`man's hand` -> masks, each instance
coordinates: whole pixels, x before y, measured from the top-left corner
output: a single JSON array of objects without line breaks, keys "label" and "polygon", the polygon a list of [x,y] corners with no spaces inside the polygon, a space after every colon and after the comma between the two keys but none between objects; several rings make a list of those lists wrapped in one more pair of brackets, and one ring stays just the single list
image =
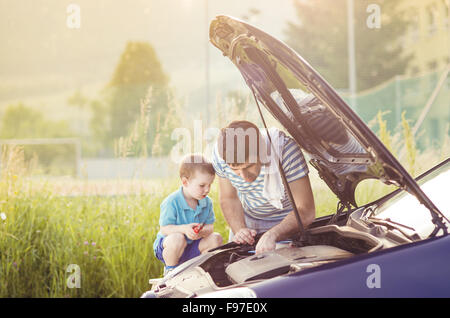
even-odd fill
[{"label": "man's hand", "polygon": [[276,235],[269,231],[268,231],[260,238],[257,245],[256,246],[255,254],[258,254],[263,253],[269,251],[275,250],[276,246]]},{"label": "man's hand", "polygon": [[255,230],[247,228],[240,228],[242,229],[238,230],[236,234],[234,235],[233,240],[235,243],[242,244],[247,244],[251,245],[255,243],[254,237],[255,237],[257,233]]}]

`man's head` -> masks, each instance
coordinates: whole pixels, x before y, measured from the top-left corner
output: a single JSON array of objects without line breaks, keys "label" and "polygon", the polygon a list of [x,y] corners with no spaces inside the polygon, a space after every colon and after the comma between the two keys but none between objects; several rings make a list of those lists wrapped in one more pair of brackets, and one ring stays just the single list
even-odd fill
[{"label": "man's head", "polygon": [[201,200],[207,196],[209,192],[215,176],[215,171],[211,163],[205,159],[202,155],[198,154],[187,155],[181,162],[180,167],[180,176],[184,190],[189,196],[197,200]]},{"label": "man's head", "polygon": [[219,154],[222,158],[236,174],[242,177],[245,181],[250,182],[254,181],[258,176],[260,172],[262,160],[260,154],[265,153],[261,147],[265,144],[257,126],[248,121],[233,121],[226,127],[221,130],[218,140],[218,150]]}]

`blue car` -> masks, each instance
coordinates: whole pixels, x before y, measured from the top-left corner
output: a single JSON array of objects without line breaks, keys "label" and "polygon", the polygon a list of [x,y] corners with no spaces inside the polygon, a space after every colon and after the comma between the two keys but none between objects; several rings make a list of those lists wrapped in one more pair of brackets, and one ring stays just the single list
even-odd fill
[{"label": "blue car", "polygon": [[[210,41],[237,67],[254,96],[258,107],[263,106],[273,115],[309,156],[309,162],[339,199],[337,211],[332,215],[318,218],[305,230],[299,217],[299,231],[291,240],[277,243],[275,251],[254,255],[255,246],[228,243],[182,264],[162,279],[152,280],[153,288],[142,296],[151,298],[210,297],[228,298],[281,297],[285,298],[300,297],[450,297],[450,238],[448,231],[450,212],[450,159],[446,160],[414,180],[373,133],[332,88],[304,59],[283,43],[251,25],[227,16],[219,16],[210,23]],[[371,203],[358,207],[355,200],[355,188],[364,179],[376,179],[387,184],[398,186],[397,190]]]}]

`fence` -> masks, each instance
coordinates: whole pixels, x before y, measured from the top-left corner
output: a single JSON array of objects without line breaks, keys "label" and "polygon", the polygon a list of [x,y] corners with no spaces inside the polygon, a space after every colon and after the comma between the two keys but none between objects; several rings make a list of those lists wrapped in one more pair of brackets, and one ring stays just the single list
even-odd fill
[{"label": "fence", "polygon": [[[398,129],[401,122],[401,116],[402,112],[406,112],[406,118],[412,121],[411,126],[414,126],[434,91],[442,74],[445,74],[449,67],[413,77],[398,76],[376,87],[364,92],[359,93],[355,98],[357,114],[367,123],[374,119],[379,111],[384,113],[383,117],[387,123],[387,128],[391,131]],[[440,145],[445,135],[449,133],[450,113],[450,78],[447,76],[444,83],[438,92],[419,130],[418,147],[422,149],[430,144],[435,144]],[[341,96],[349,103],[351,98],[346,94],[342,93]]]},{"label": "fence", "polygon": [[81,161],[81,176],[90,179],[120,179],[143,178],[151,179],[158,178],[176,177],[178,173],[177,165],[171,161],[171,158],[167,157],[158,157],[154,158],[112,158],[108,159],[98,158],[83,158]]}]

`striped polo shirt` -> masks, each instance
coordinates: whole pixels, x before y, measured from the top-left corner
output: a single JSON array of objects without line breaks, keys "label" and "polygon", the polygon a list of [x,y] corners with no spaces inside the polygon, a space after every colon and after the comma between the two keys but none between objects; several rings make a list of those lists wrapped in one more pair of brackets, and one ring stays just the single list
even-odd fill
[{"label": "striped polo shirt", "polygon": [[[247,182],[235,173],[225,162],[216,151],[213,151],[212,162],[214,168],[217,175],[222,178],[227,178],[236,189],[239,198],[242,204],[245,213],[254,218],[267,220],[280,221],[289,213],[293,210],[286,188],[284,194],[282,201],[282,209],[275,208],[263,195],[264,180],[265,172],[267,167],[262,164],[261,170],[257,178],[252,182]],[[309,171],[305,159],[299,146],[291,137],[280,131],[282,138],[284,138],[284,146],[282,150],[282,166],[286,176],[287,181],[290,182],[297,180],[307,175]]]}]

